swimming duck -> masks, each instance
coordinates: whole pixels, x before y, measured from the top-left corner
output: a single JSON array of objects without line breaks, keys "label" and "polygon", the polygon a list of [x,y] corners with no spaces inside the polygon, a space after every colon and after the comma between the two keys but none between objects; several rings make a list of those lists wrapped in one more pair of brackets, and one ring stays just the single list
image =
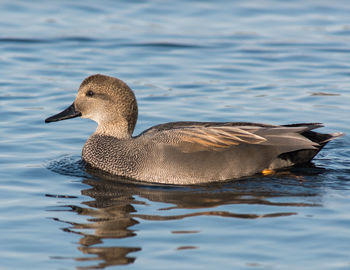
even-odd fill
[{"label": "swimming duck", "polygon": [[153,126],[136,136],[132,136],[138,116],[138,107],[134,93],[122,80],[108,76],[97,74],[88,77],[81,83],[77,96],[73,104],[63,111],[46,119],[46,123],[77,117],[88,118],[96,121],[98,125],[96,130],[84,145],[82,152],[82,159],[90,166],[108,173],[147,182],[169,184],[197,184],[239,178],[259,173],[268,174],[275,170],[309,162],[327,143],[335,138],[344,135],[341,133],[323,134],[311,131],[322,126],[318,123],[306,123],[277,126],[257,123],[239,122],[172,122]]}]

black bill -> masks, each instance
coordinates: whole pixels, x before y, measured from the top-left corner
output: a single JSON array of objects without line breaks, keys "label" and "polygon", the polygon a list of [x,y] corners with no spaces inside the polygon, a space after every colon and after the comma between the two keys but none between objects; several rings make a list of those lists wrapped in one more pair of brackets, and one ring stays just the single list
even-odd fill
[{"label": "black bill", "polygon": [[64,120],[81,116],[81,112],[75,110],[74,102],[73,104],[68,107],[68,108],[61,112],[46,119],[45,118],[45,123],[48,123],[57,121]]}]

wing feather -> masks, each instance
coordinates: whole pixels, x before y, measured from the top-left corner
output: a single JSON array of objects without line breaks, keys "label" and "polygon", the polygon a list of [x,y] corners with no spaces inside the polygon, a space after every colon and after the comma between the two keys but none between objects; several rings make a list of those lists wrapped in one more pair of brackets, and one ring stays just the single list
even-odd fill
[{"label": "wing feather", "polygon": [[174,144],[180,149],[185,152],[192,152],[210,150],[221,151],[232,146],[242,144],[259,144],[266,141],[266,139],[250,132],[243,130],[237,127],[227,126],[217,126],[209,127],[197,126],[195,127],[184,127],[176,129],[170,129],[161,131],[157,133],[157,141],[170,144]]},{"label": "wing feather", "polygon": [[[286,125],[280,126],[242,122],[172,122],[152,127],[135,138],[147,137],[147,141],[151,141],[160,146],[167,145],[179,149],[180,151],[188,153],[202,151],[223,151],[231,147],[246,144],[258,144],[266,146],[273,146],[288,152],[303,149],[317,149],[319,146],[319,142],[311,139],[312,136],[304,136],[307,132],[309,134],[312,130],[323,126],[319,123],[310,123]],[[342,134],[334,134],[335,137]],[[327,137],[326,140],[334,137]]]}]

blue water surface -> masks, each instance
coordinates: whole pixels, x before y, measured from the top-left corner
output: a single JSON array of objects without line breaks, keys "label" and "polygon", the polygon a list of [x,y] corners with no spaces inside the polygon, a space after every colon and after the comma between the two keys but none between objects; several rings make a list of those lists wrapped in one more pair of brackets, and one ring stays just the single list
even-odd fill
[{"label": "blue water surface", "polygon": [[103,1],[18,1],[2,0],[0,4],[0,251],[1,269],[203,269],[350,269],[350,156],[349,137],[345,136],[330,143],[314,160],[314,165],[271,176],[246,178],[242,180],[198,187],[150,186],[102,179],[88,174],[81,163],[80,155],[83,144],[97,126],[93,121],[78,118],[46,125],[44,119],[72,104],[81,81],[88,75],[99,73],[118,77],[128,83],[138,97],[139,117],[135,135],[154,124],[182,120],[209,121],[247,121],[280,124],[299,122],[323,122],[323,132],[350,132],[350,2],[346,0],[328,1],[279,1],[275,0],[235,1]]}]

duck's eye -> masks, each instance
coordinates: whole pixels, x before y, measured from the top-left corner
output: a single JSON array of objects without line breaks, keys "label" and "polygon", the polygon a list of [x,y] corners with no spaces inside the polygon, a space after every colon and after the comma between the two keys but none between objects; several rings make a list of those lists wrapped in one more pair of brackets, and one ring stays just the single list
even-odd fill
[{"label": "duck's eye", "polygon": [[91,97],[95,94],[94,93],[92,90],[89,90],[86,94],[86,96]]}]

